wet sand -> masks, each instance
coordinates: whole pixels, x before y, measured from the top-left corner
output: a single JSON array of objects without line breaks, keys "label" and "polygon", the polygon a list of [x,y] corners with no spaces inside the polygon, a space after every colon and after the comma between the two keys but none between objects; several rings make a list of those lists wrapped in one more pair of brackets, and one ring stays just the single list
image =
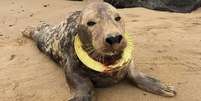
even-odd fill
[{"label": "wet sand", "polygon": [[[135,55],[134,55],[136,67],[143,72],[158,78],[168,84],[174,85],[177,90],[178,95],[173,98],[168,98],[155,95],[145,92],[125,82],[122,83],[109,88],[97,89],[97,97],[98,101],[201,101],[201,56],[201,8],[191,13],[183,14],[166,12],[154,11],[142,8],[130,8],[128,9],[120,9],[119,12],[125,17],[126,23],[126,28],[127,32],[132,33],[135,44]],[[20,30],[24,29],[27,26],[35,26],[44,21],[53,24],[57,24],[72,12],[81,9],[85,5],[81,2],[77,2],[61,0],[1,0],[0,3],[0,101],[66,101],[70,96],[68,85],[65,82],[64,74],[57,64],[56,64],[46,56],[40,52],[32,41],[21,36]]]}]

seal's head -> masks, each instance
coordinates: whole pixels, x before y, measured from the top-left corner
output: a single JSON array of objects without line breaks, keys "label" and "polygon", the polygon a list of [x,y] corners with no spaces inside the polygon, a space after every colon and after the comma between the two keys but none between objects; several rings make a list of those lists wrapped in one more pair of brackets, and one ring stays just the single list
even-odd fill
[{"label": "seal's head", "polygon": [[123,18],[121,16],[114,7],[107,3],[101,2],[95,2],[97,3],[92,3],[86,6],[86,8],[82,10],[82,11],[78,28],[78,34],[80,39],[83,44],[83,48],[86,50],[89,55],[96,59],[101,61],[102,60],[104,61],[103,57],[108,58],[108,60],[116,60],[114,59],[120,57],[122,52],[126,46],[126,42],[124,37],[125,29],[124,25],[125,26]]}]

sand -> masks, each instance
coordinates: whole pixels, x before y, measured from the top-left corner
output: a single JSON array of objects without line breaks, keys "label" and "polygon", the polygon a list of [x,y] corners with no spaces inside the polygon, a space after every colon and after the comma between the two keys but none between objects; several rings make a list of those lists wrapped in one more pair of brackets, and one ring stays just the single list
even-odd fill
[{"label": "sand", "polygon": [[[168,98],[155,95],[145,92],[125,82],[122,83],[109,88],[97,89],[97,101],[201,101],[201,43],[201,8],[191,13],[183,14],[155,11],[142,8],[130,8],[128,9],[122,9],[118,11],[124,16],[126,23],[126,28],[127,32],[132,33],[134,38],[135,46],[135,64],[137,68],[143,72],[158,78],[168,84],[174,85],[177,90],[178,95],[172,98]],[[24,29],[27,26],[35,26],[43,21],[53,24],[57,24],[74,11],[81,9],[84,4],[80,2],[76,2],[63,0],[0,0],[0,101],[67,101],[66,99],[70,97],[68,85],[65,82],[64,74],[60,67],[38,50],[36,46],[32,41],[21,36],[20,30]]]}]

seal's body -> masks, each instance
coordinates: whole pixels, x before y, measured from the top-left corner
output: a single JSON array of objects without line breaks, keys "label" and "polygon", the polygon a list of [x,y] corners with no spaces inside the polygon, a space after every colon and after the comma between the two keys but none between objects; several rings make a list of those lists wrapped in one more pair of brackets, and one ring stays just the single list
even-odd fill
[{"label": "seal's body", "polygon": [[59,25],[55,26],[51,26],[48,24],[44,23],[37,28],[38,29],[34,31],[33,38],[37,44],[38,48],[43,52],[49,56],[56,62],[60,64],[64,68],[66,72],[71,73],[69,70],[73,69],[74,71],[78,72],[84,76],[84,75],[88,77],[92,80],[96,87],[103,87],[111,85],[117,83],[125,77],[127,73],[125,69],[111,73],[105,74],[107,73],[100,73],[89,69],[80,61],[79,60],[75,52],[74,45],[74,40],[77,33],[78,23],[77,19],[80,15],[80,12],[78,11],[76,12],[75,12],[66,20],[60,23]]},{"label": "seal's body", "polygon": [[[43,24],[36,28],[29,28],[25,29],[22,33],[26,36],[32,38],[36,43],[39,49],[43,52],[49,56],[56,62],[60,64],[63,68],[65,72],[67,82],[70,88],[74,93],[73,97],[68,101],[92,101],[94,96],[94,87],[105,87],[113,85],[120,82],[122,80],[127,79],[129,80],[138,87],[150,92],[161,95],[166,96],[175,96],[175,91],[171,87],[161,84],[160,81],[146,75],[136,70],[133,66],[133,59],[129,65],[125,65],[122,69],[108,72],[99,72],[89,68],[82,62],[80,60],[78,57],[74,47],[75,36],[78,35],[83,44],[84,48],[90,57],[104,64],[112,64],[121,57],[121,53],[126,46],[126,41],[121,33],[125,33],[124,28],[124,22],[120,22],[121,18],[119,14],[116,13],[115,9],[110,5],[106,3],[95,3],[91,4],[83,10],[75,12],[67,19],[55,27],[48,24]],[[112,15],[116,16],[113,21]],[[96,15],[91,11],[95,10]],[[100,56],[104,58],[95,58]]]}]

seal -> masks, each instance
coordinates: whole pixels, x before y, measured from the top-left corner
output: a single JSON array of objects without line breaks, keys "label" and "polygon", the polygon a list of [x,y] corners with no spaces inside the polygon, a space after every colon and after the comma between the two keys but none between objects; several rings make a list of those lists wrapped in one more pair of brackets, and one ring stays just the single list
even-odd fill
[{"label": "seal", "polygon": [[83,10],[75,12],[62,22],[59,24],[54,26],[44,23],[37,27],[27,27],[22,33],[24,36],[34,40],[40,50],[47,55],[62,67],[65,73],[66,80],[69,86],[72,93],[72,97],[68,101],[95,101],[95,93],[94,88],[103,87],[108,87],[118,83],[124,80],[128,80],[132,84],[146,91],[156,94],[164,96],[171,97],[176,95],[176,93],[172,86],[168,86],[162,83],[158,80],[143,73],[134,68],[133,51],[133,39],[131,35],[125,31],[125,23],[123,18],[114,7],[107,3],[101,2],[94,2],[96,3],[91,3],[84,8]]}]

